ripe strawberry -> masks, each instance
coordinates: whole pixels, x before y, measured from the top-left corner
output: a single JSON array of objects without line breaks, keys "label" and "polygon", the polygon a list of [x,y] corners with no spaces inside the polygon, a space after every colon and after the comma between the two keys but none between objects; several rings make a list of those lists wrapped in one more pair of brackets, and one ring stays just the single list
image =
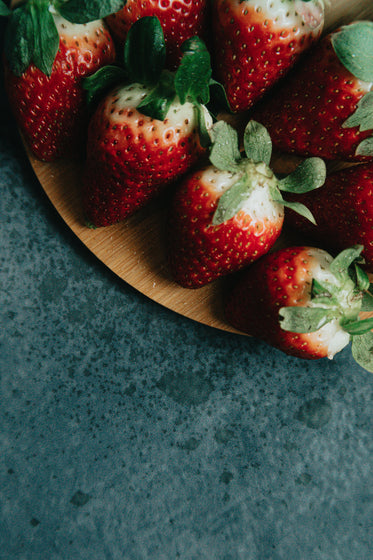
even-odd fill
[{"label": "ripe strawberry", "polygon": [[[373,273],[373,163],[368,164],[362,164],[337,171],[329,175],[324,185],[315,192],[306,194],[301,198],[314,215],[317,227],[303,219],[290,210],[286,215],[285,222],[303,233],[318,241],[327,248],[340,250],[355,244],[360,244],[364,246],[362,254],[365,260],[365,269]],[[295,195],[290,195],[286,198],[292,201],[301,200]]]},{"label": "ripe strawberry", "polygon": [[146,0],[140,2],[136,0],[127,0],[126,5],[119,11],[109,16],[106,21],[113,36],[121,46],[123,45],[127,36],[129,30],[133,23],[142,17],[147,16],[156,16],[161,23],[165,39],[167,50],[167,66],[172,68],[176,67],[181,58],[182,54],[180,47],[186,40],[194,36],[205,38],[205,32],[208,0],[169,0],[166,2],[159,0]]},{"label": "ripe strawberry", "polygon": [[269,129],[275,146],[281,150],[303,155],[315,155],[328,159],[339,159],[355,161],[371,161],[373,157],[373,80],[373,22],[361,21],[347,25],[325,37],[308,55],[301,65],[297,67],[292,75],[260,109],[255,117]]},{"label": "ripe strawberry", "polygon": [[101,18],[123,3],[116,0],[108,2],[105,9],[97,7],[94,0],[86,2],[83,8],[76,2],[71,1],[60,5],[59,12],[51,8],[53,2],[39,1],[26,2],[11,12],[6,30],[5,47],[5,84],[11,106],[18,124],[28,144],[35,155],[41,160],[50,161],[76,149],[83,135],[85,98],[82,82],[83,78],[93,73],[103,65],[113,62],[115,58],[114,44]]},{"label": "ripe strawberry", "polygon": [[[271,156],[271,141],[264,127],[250,120],[246,128],[244,138],[246,157],[242,157],[238,149],[238,134],[223,120],[214,125],[215,138],[210,156],[211,165],[196,171],[185,179],[175,194],[170,211],[168,231],[169,245],[168,251],[170,267],[176,281],[184,287],[193,288],[200,287],[222,276],[244,267],[269,251],[281,233],[284,214],[283,208],[284,204],[280,190],[303,192],[320,186],[325,180],[325,163],[317,158],[307,160],[285,179],[278,180],[269,167]],[[312,220],[311,215],[303,205],[297,204],[293,208]]]},{"label": "ripe strawberry", "polygon": [[373,318],[359,320],[360,311],[373,311],[373,299],[372,288],[366,275],[354,262],[360,255],[362,247],[358,246],[345,250],[334,259],[326,252],[318,248],[301,246],[285,248],[265,256],[241,274],[225,297],[224,307],[227,320],[236,328],[260,339],[290,355],[306,359],[331,358],[349,343],[351,337],[353,344],[352,349],[355,360],[368,370],[373,372],[373,355],[372,351],[373,337]]},{"label": "ripe strawberry", "polygon": [[[162,29],[156,17],[143,17],[132,26],[125,45],[126,66],[129,76],[129,84],[116,86],[100,103],[90,122],[83,190],[83,205],[87,220],[94,226],[106,226],[122,220],[132,214],[187,171],[207,149],[201,143],[209,140],[208,127],[212,125],[212,119],[204,105],[209,100],[210,58],[204,44],[196,38],[187,41],[184,45],[184,56],[176,74],[162,70],[165,51]],[[106,68],[96,74],[100,87],[100,77],[106,73]],[[94,78],[87,84],[95,87]]]},{"label": "ripe strawberry", "polygon": [[255,0],[217,0],[214,5],[213,16],[214,36],[213,40],[215,69],[216,75],[225,88],[231,108],[234,112],[240,112],[248,109],[281,77],[293,66],[303,52],[309,48],[320,36],[324,22],[324,0],[271,0]]}]

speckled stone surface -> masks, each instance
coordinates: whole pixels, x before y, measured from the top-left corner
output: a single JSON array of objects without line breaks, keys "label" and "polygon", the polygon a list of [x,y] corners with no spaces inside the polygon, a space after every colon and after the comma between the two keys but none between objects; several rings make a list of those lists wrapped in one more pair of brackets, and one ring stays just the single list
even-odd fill
[{"label": "speckled stone surface", "polygon": [[0,521],[0,560],[371,560],[373,552],[372,429],[372,376],[354,363],[348,347],[332,361],[305,362],[287,357],[255,340],[210,329],[179,316],[146,299],[107,270],[68,230],[45,196],[26,159],[1,88],[0,138],[1,292]]}]

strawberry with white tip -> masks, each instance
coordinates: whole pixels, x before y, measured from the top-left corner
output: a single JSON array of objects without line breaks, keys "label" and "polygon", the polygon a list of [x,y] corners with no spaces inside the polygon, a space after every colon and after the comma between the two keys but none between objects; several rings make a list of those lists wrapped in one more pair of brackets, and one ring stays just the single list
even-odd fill
[{"label": "strawberry with white tip", "polygon": [[210,57],[203,42],[196,37],[183,44],[184,55],[176,74],[163,69],[165,53],[165,46],[162,28],[158,19],[154,17],[143,17],[135,23],[128,34],[125,49],[125,69],[121,71],[127,72],[126,84],[123,86],[123,76],[117,67],[105,68],[86,81],[86,87],[95,95],[101,88],[105,88],[107,78],[111,86],[119,78],[120,85],[115,86],[102,100],[96,110],[89,125],[87,150],[82,196],[84,212],[88,223],[96,227],[111,225],[128,217],[145,205],[162,190],[186,173],[206,151],[210,142],[209,129],[212,125],[212,118],[204,105],[209,101]]},{"label": "strawberry with white tip", "polygon": [[299,59],[302,54],[311,47],[320,36],[324,25],[324,0],[218,0],[214,3],[213,16],[214,39],[213,46],[216,76],[225,88],[231,108],[234,112],[246,111],[272,87],[280,78],[284,76]]},{"label": "strawberry with white tip", "polygon": [[[305,192],[323,185],[326,172],[324,162],[318,158],[307,159],[291,175],[279,180],[269,167],[272,150],[271,140],[265,128],[254,121],[248,123],[244,136],[245,158],[241,154],[238,147],[238,136],[235,130],[223,120],[214,125],[213,134],[214,138],[210,154],[210,164],[187,176],[174,195],[169,213],[168,236],[168,257],[170,268],[175,279],[182,287],[195,288],[203,286],[226,274],[234,272],[248,265],[270,250],[280,235],[283,223],[285,202],[280,191]],[[312,220],[312,214],[300,203],[289,203],[292,208]]]},{"label": "strawberry with white tip", "polygon": [[240,331],[263,340],[289,355],[310,360],[327,357],[331,359],[352,340],[352,353],[356,361],[368,371],[373,372],[373,318],[361,318],[361,312],[373,312],[373,286],[369,284],[368,277],[358,264],[363,246],[355,246],[343,251],[335,258],[325,251],[315,247],[297,246],[278,250],[265,256],[239,275],[225,295],[224,308],[227,321]]},{"label": "strawberry with white tip", "polygon": [[104,65],[113,63],[115,59],[114,43],[102,18],[119,8],[124,3],[119,0],[110,0],[100,7],[95,0],[89,0],[82,5],[76,0],[61,2],[49,0],[28,0],[7,13],[3,10],[0,15],[8,15],[4,47],[5,69],[5,84],[10,104],[20,129],[28,145],[36,157],[47,162],[79,150],[85,140],[85,131],[88,119],[85,110],[85,93],[82,86],[83,77],[91,75]]}]

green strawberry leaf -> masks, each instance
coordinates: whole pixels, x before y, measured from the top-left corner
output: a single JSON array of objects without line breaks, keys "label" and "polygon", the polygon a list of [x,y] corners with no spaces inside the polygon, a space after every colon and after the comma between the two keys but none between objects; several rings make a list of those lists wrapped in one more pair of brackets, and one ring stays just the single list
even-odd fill
[{"label": "green strawberry leaf", "polygon": [[124,64],[129,76],[129,81],[133,83],[139,83],[148,86],[154,86],[158,81],[161,73],[164,67],[166,50],[162,27],[157,17],[151,16],[147,16],[139,19],[131,27],[127,36],[124,48]]},{"label": "green strawberry leaf", "polygon": [[332,43],[335,51],[340,61],[355,77],[368,83],[373,82],[373,22],[369,21],[359,21],[345,26],[338,32],[332,36]]},{"label": "green strawberry leaf", "polygon": [[87,92],[87,102],[91,105],[97,103],[99,99],[105,95],[108,91],[118,85],[127,81],[127,73],[123,68],[112,65],[106,65],[90,76],[83,79],[83,87]]},{"label": "green strawberry leaf", "polygon": [[207,110],[204,105],[197,103],[195,106],[198,116],[198,126],[200,143],[202,147],[206,148],[211,145],[211,137],[207,123],[207,116],[206,114]]},{"label": "green strawberry leaf", "polygon": [[167,113],[175,97],[174,80],[174,76],[171,72],[165,71],[161,75],[157,84],[154,88],[137,107],[138,110],[145,115],[162,121],[166,118]]},{"label": "green strawberry leaf", "polygon": [[315,332],[335,318],[335,314],[332,310],[318,307],[284,307],[279,310],[280,321],[280,325],[283,330],[296,333],[306,333]]},{"label": "green strawberry leaf", "polygon": [[197,37],[192,37],[184,42],[181,46],[183,56],[175,75],[175,89],[181,103],[184,104],[187,99],[196,103],[207,104],[210,99],[210,94],[209,87],[211,75],[211,66],[210,55],[203,41]]},{"label": "green strawberry leaf", "polygon": [[370,331],[360,336],[353,336],[352,341],[352,354],[356,362],[362,367],[368,371],[373,373],[373,332]]},{"label": "green strawberry leaf", "polygon": [[279,189],[282,191],[300,194],[305,193],[320,187],[324,184],[326,177],[326,166],[324,161],[317,157],[313,157],[307,159],[297,166],[297,168],[289,175],[279,181]]},{"label": "green strawberry leaf", "polygon": [[255,163],[265,162],[266,166],[270,164],[272,153],[272,143],[271,138],[266,128],[261,124],[251,119],[246,126],[244,133],[244,147],[246,156]]},{"label": "green strawberry leaf", "polygon": [[317,279],[313,278],[312,283],[312,290],[311,288],[312,297],[316,298],[323,297],[331,298],[330,288],[329,284],[324,283],[317,280]]},{"label": "green strawberry leaf", "polygon": [[12,12],[5,30],[4,53],[7,61],[11,70],[15,75],[20,76],[27,68],[31,64],[33,56],[34,36],[33,21],[29,9],[29,5],[25,4],[18,8]]},{"label": "green strawberry leaf", "polygon": [[355,263],[354,268],[356,278],[355,282],[360,291],[364,292],[365,291],[369,290],[370,286],[370,283],[368,275],[362,268]]},{"label": "green strawberry leaf", "polygon": [[315,279],[313,279],[312,290],[311,292],[312,296],[311,298],[314,304],[320,305],[321,304],[331,306],[338,306],[340,297],[341,287],[341,283],[332,276],[327,279],[329,280],[318,281]]},{"label": "green strawberry leaf", "polygon": [[373,156],[373,137],[368,137],[359,144],[356,151],[356,155],[359,156],[369,156],[367,157]]},{"label": "green strawberry leaf", "polygon": [[236,171],[238,163],[241,159],[241,155],[239,149],[238,134],[234,128],[224,121],[218,121],[213,128],[213,141],[210,153],[210,160],[212,164],[220,170],[227,171]]},{"label": "green strawberry leaf", "polygon": [[7,16],[11,15],[12,12],[11,11],[5,4],[2,0],[0,0],[0,16]]},{"label": "green strawberry leaf", "polygon": [[58,0],[54,2],[54,6],[59,13],[67,20],[72,23],[79,24],[84,24],[93,21],[102,19],[111,14],[120,11],[125,5],[127,0]]},{"label": "green strawberry leaf", "polygon": [[373,129],[373,92],[367,92],[360,100],[357,105],[356,111],[341,125],[345,128],[349,128],[358,127],[361,132]]},{"label": "green strawberry leaf", "polygon": [[373,311],[373,285],[370,285],[369,289],[363,292],[363,295],[361,309],[362,312],[369,312]]},{"label": "green strawberry leaf", "polygon": [[282,196],[279,190],[277,189],[272,191],[271,196],[272,200],[282,205],[286,208],[288,208],[292,210],[308,220],[315,225],[317,225],[314,217],[310,210],[303,204],[298,202],[293,202],[285,201]]},{"label": "green strawberry leaf", "polygon": [[241,209],[247,198],[250,188],[247,175],[245,174],[232,186],[226,191],[222,195],[219,199],[217,208],[214,214],[212,221],[212,225],[219,225],[234,217]]},{"label": "green strawberry leaf", "polygon": [[361,335],[367,333],[373,329],[373,318],[367,318],[369,319],[364,319],[350,322],[342,323],[343,329],[347,332],[352,335]]},{"label": "green strawberry leaf", "polygon": [[45,74],[49,76],[52,71],[53,65],[59,46],[59,35],[52,15],[49,11],[49,2],[30,2],[21,6],[13,11],[6,27],[4,48],[5,56],[13,73],[19,77],[32,62]]},{"label": "green strawberry leaf", "polygon": [[216,117],[220,112],[232,113],[224,86],[219,82],[212,78],[211,78],[209,82],[210,96],[210,100],[208,104],[206,104],[210,113]]},{"label": "green strawberry leaf", "polygon": [[53,17],[48,8],[48,5],[42,4],[30,4],[30,11],[33,24],[34,36],[33,63],[46,75],[50,76],[52,72],[53,64],[59,48],[59,34],[54,21]]},{"label": "green strawberry leaf", "polygon": [[352,263],[356,260],[360,258],[361,253],[363,249],[363,245],[357,245],[344,250],[334,259],[330,265],[330,271],[337,277],[344,276],[347,272]]}]

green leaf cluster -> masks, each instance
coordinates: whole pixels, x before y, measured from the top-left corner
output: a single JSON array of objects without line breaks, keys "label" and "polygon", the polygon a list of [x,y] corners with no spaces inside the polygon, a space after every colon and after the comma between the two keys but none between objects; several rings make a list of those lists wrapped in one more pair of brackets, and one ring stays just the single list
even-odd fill
[{"label": "green leaf cluster", "polygon": [[277,179],[269,168],[272,155],[272,141],[266,128],[261,124],[251,119],[245,128],[243,142],[245,155],[240,154],[238,135],[235,129],[224,121],[217,122],[214,126],[212,147],[210,153],[210,162],[220,170],[237,174],[237,182],[220,197],[217,209],[213,218],[213,223],[217,225],[234,216],[242,207],[255,184],[244,171],[248,161],[257,166],[265,166],[271,186],[272,201],[291,208],[314,223],[315,221],[310,211],[303,204],[296,202],[287,202],[283,199],[281,191],[297,193],[305,193],[320,187],[324,184],[326,176],[326,167],[324,161],[319,158],[309,158],[297,167],[294,172],[282,179]]},{"label": "green leaf cluster", "polygon": [[18,6],[13,10],[9,10],[0,0],[0,16],[7,16],[8,20],[5,32],[4,50],[5,56],[10,68],[15,75],[20,76],[28,67],[32,63],[48,76],[52,73],[53,64],[59,48],[59,36],[51,10],[55,10],[72,23],[81,24],[100,19],[120,9],[126,3],[122,0],[28,0]]},{"label": "green leaf cluster", "polygon": [[[192,37],[184,42],[181,48],[183,55],[179,66],[174,74],[161,68],[161,62],[156,67],[154,62],[149,65],[149,52],[144,54],[144,70],[150,67],[157,68],[154,74],[154,81],[148,74],[144,75],[141,83],[148,81],[148,85],[155,85],[148,96],[138,105],[138,110],[148,116],[162,120],[166,117],[169,108],[174,99],[178,98],[181,104],[192,102],[198,114],[200,137],[202,145],[210,145],[210,136],[207,128],[205,111],[204,106],[208,104],[210,97],[211,66],[210,55],[203,41],[198,37]],[[128,59],[124,58],[129,70],[130,80],[133,75],[132,66],[128,65]],[[156,17],[153,24],[161,27]],[[137,24],[141,27],[142,20],[138,20]],[[137,66],[137,58],[132,61]],[[136,53],[140,52],[136,47]]]}]

